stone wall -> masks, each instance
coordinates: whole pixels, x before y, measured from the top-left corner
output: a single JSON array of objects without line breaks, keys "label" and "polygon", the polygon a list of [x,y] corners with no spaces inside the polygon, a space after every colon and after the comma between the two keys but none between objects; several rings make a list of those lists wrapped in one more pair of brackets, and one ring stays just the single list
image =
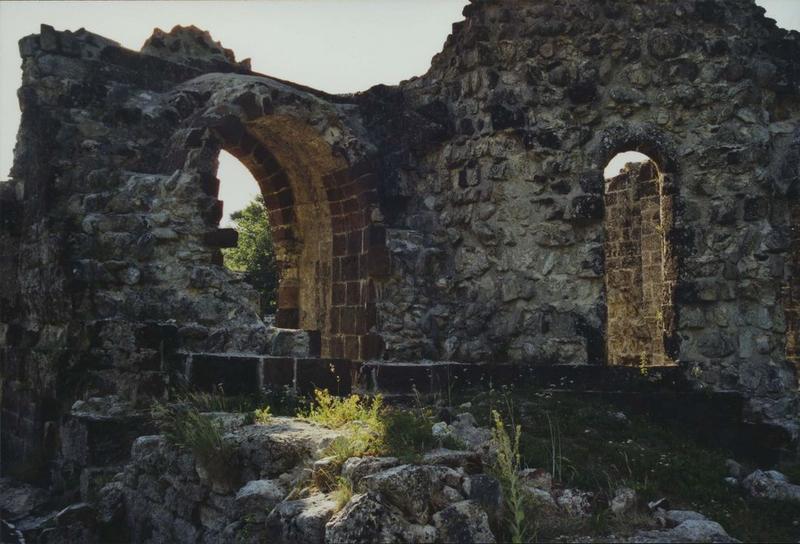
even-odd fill
[{"label": "stone wall", "polygon": [[660,220],[667,225],[662,263],[673,305],[662,300],[663,350],[702,387],[739,391],[751,400],[752,414],[797,430],[796,368],[790,361],[796,341],[796,215],[800,110],[798,33],[778,29],[751,0],[704,0],[631,2],[482,0],[469,4],[427,73],[394,87],[378,86],[358,95],[334,96],[255,73],[204,33],[191,27],[156,33],[139,53],[86,31],[58,32],[49,27],[20,41],[24,82],[18,94],[23,112],[11,179],[0,186],[2,302],[3,460],[55,456],[60,420],[75,399],[115,394],[144,407],[170,384],[164,370],[173,351],[267,354],[271,335],[253,303],[252,289],[222,268],[219,249],[236,243],[235,233],[218,228],[223,204],[218,200],[217,155],[224,148],[239,158],[257,178],[270,213],[281,270],[277,325],[309,329],[323,357],[414,362],[422,359],[538,365],[608,363],[607,274],[603,168],[618,151],[639,150],[651,157],[662,177]]},{"label": "stone wall", "polygon": [[427,74],[401,84],[398,99],[408,111],[441,121],[442,130],[400,145],[382,146],[389,174],[382,179],[395,205],[403,205],[393,224],[403,238],[389,245],[402,272],[415,271],[415,279],[386,284],[383,304],[401,303],[380,314],[384,324],[404,334],[402,344],[387,343],[387,354],[401,359],[405,354],[463,361],[506,360],[527,364],[606,363],[604,277],[610,269],[604,261],[603,168],[616,153],[633,149],[648,154],[668,181],[672,230],[667,243],[674,287],[674,313],[667,319],[665,351],[705,386],[738,391],[759,399],[753,410],[790,423],[796,409],[797,378],[786,358],[786,318],[780,296],[786,281],[794,281],[789,263],[789,202],[797,200],[798,164],[789,160],[798,121],[798,34],[778,29],[753,2],[580,2],[523,4],[499,1],[470,4]]},{"label": "stone wall", "polygon": [[116,395],[144,407],[168,385],[167,361],[176,351],[269,353],[272,335],[259,316],[252,288],[224,269],[219,249],[235,242],[235,233],[218,228],[223,204],[217,198],[217,154],[224,147],[240,158],[259,180],[271,217],[282,270],[278,325],[309,328],[321,352],[358,359],[375,357],[381,350],[380,338],[369,334],[368,320],[375,321],[373,279],[386,271],[388,256],[382,243],[375,185],[354,106],[346,101],[261,76],[251,76],[248,67],[234,62],[200,30],[176,28],[168,39],[190,44],[186,50],[172,45],[167,55],[154,42],[137,54],[87,31],[59,33],[44,25],[41,34],[22,39],[23,85],[19,94],[23,113],[11,179],[2,185],[3,230],[0,242],[5,288],[2,295],[3,471],[42,457],[43,462],[57,455],[59,422],[76,399]]},{"label": "stone wall", "polygon": [[[260,542],[271,540],[264,528],[266,517],[302,480],[303,471],[338,434],[334,431],[304,422],[286,418],[276,419],[267,425],[251,425],[242,427],[241,416],[230,414],[215,414],[227,422],[225,440],[231,451],[230,466],[206,466],[189,451],[177,448],[160,435],[141,436],[132,445],[131,460],[110,484],[99,490],[102,515],[106,516],[105,521],[120,528],[127,526],[129,542]],[[325,505],[332,511],[334,505],[329,499]]]}]

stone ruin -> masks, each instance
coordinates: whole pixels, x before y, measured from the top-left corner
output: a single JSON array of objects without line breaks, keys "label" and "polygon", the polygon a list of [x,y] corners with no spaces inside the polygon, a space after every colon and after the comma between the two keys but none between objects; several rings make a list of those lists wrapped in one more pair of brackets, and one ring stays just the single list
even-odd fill
[{"label": "stone ruin", "polygon": [[[75,479],[88,466],[110,465],[125,459],[142,428],[147,404],[180,380],[202,388],[224,383],[228,392],[273,385],[399,388],[445,373],[470,380],[584,370],[599,381],[625,367],[636,373],[654,367],[680,376],[690,387],[738,395],[748,419],[779,427],[791,441],[798,439],[800,329],[800,34],[781,29],[751,0],[555,1],[473,0],[425,74],[393,86],[380,85],[354,95],[334,95],[253,72],[250,65],[194,27],[155,32],[138,53],[86,30],[58,31],[49,26],[19,42],[24,82],[18,92],[22,116],[10,179],[0,183],[0,357],[2,365],[2,471],[37,461]],[[220,249],[237,244],[236,231],[218,227],[223,211],[216,174],[220,150],[230,152],[249,169],[265,197],[281,279],[274,322],[263,321],[251,287],[223,267]],[[652,160],[604,181],[603,169],[617,152],[642,151]],[[89,411],[87,398],[103,407]]]}]

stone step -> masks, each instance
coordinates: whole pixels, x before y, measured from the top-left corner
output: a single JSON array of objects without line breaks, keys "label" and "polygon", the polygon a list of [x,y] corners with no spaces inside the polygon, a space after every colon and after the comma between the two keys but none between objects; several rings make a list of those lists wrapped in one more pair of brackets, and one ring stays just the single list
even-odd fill
[{"label": "stone step", "polygon": [[689,386],[680,368],[676,366],[649,367],[645,376],[638,367],[587,365],[546,365],[499,363],[462,363],[446,361],[399,362],[369,361],[362,365],[362,381],[367,390],[392,395],[435,394],[454,389],[499,387],[513,385],[562,390],[633,391],[688,390]]},{"label": "stone step", "polygon": [[97,397],[76,401],[62,423],[60,431],[61,455],[63,462],[78,470],[90,466],[111,466],[122,465],[128,458],[131,444],[140,435],[154,432],[156,428],[152,420],[148,409],[137,409],[113,395],[106,397]]},{"label": "stone step", "polygon": [[211,353],[177,352],[171,356],[171,368],[186,385],[205,391],[214,391],[221,388],[225,395],[236,395],[255,394],[266,388],[291,387],[301,393],[311,393],[316,388],[322,388],[341,395],[349,394],[358,380],[359,364],[348,360],[313,357],[290,357],[243,353]]}]

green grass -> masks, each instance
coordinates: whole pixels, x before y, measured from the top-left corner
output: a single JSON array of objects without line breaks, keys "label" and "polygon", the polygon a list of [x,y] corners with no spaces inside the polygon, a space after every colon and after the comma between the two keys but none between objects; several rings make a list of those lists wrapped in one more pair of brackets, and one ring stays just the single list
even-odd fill
[{"label": "green grass", "polygon": [[171,443],[184,448],[190,449],[198,461],[207,471],[212,478],[227,483],[235,483],[236,451],[234,447],[223,440],[221,424],[210,417],[201,413],[198,409],[192,406],[155,404],[153,408],[153,416],[167,440]]},{"label": "green grass", "polygon": [[399,409],[389,409],[384,416],[387,428],[386,439],[386,449],[387,453],[400,459],[404,462],[416,462],[422,453],[436,447],[437,443],[431,431],[432,424],[429,418],[422,414],[412,411],[407,411]]},{"label": "green grass", "polygon": [[201,412],[247,412],[252,411],[262,406],[265,402],[261,395],[246,395],[226,396],[220,384],[211,392],[207,392],[187,389],[176,391],[172,396],[175,402],[191,406]]},{"label": "green grass", "polygon": [[351,483],[346,478],[338,477],[335,482],[335,487],[332,493],[332,497],[336,504],[336,510],[337,512],[343,508],[350,500],[353,494],[353,489]]},{"label": "green grass", "polygon": [[413,408],[407,409],[401,406],[390,406],[385,409],[382,416],[386,426],[386,447],[385,454],[397,457],[405,463],[415,463],[420,461],[423,454],[433,449],[441,447],[453,450],[463,450],[467,447],[452,435],[441,439],[434,438],[432,431],[432,424],[438,421],[432,408],[417,403]]},{"label": "green grass", "polygon": [[[695,510],[722,524],[731,535],[743,541],[797,542],[800,537],[800,527],[792,525],[794,521],[800,521],[800,505],[783,502],[753,499],[737,488],[732,488],[723,481],[727,474],[724,461],[734,456],[729,452],[701,445],[683,429],[629,413],[626,421],[613,416],[619,409],[596,399],[565,393],[550,394],[528,390],[493,392],[464,397],[472,402],[471,410],[482,425],[491,426],[491,409],[499,409],[508,415],[508,406],[513,405],[516,423],[521,424],[520,451],[523,466],[542,468],[551,472],[566,486],[594,492],[596,496],[595,517],[565,528],[564,523],[549,528],[537,520],[537,537],[545,541],[566,530],[579,534],[601,535],[626,530],[607,512],[607,503],[617,486],[626,485],[636,490],[643,502],[667,497],[671,508]],[[797,468],[781,467],[791,477]]]}]

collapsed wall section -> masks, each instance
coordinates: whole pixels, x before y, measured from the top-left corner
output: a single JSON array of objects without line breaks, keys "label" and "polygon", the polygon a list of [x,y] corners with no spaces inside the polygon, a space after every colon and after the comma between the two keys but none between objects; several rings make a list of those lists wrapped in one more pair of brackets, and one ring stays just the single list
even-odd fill
[{"label": "collapsed wall section", "polygon": [[[60,33],[43,26],[41,34],[22,39],[23,85],[19,93],[23,113],[11,181],[2,184],[3,229],[0,238],[4,284],[2,322],[2,471],[42,473],[65,447],[72,402],[93,397],[116,398],[115,414],[146,407],[170,386],[170,355],[178,351],[269,354],[272,334],[259,315],[252,288],[223,268],[219,249],[235,243],[235,234],[217,227],[224,208],[218,197],[217,154],[225,146],[256,171],[283,251],[284,277],[279,302],[282,325],[316,332],[317,353],[357,359],[377,356],[383,344],[375,329],[373,281],[388,267],[382,239],[368,145],[359,141],[359,121],[352,104],[255,74],[197,29],[180,27],[147,43],[142,54],[85,31]],[[81,467],[51,467],[62,477]],[[80,464],[80,454],[59,457]]]}]

